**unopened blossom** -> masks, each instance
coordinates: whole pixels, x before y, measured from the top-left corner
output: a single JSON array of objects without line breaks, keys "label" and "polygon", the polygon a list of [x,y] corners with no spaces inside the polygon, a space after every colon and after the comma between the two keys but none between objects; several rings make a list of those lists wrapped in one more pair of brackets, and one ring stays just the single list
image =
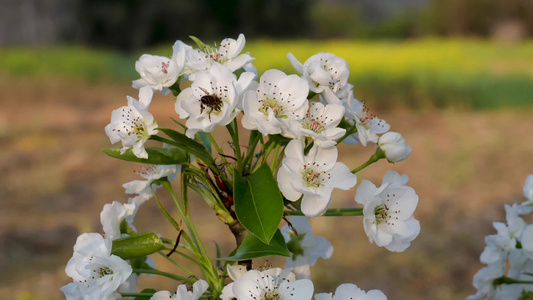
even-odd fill
[{"label": "unopened blossom", "polygon": [[150,299],[151,300],[196,300],[200,298],[205,292],[208,288],[208,285],[206,281],[200,279],[194,283],[192,287],[192,291],[188,291],[186,285],[184,284],[179,285],[175,294],[173,295],[168,291],[160,291],[155,293]]},{"label": "unopened blossom", "polygon": [[367,292],[360,289],[357,285],[353,284],[346,283],[338,286],[333,296],[331,293],[321,293],[315,295],[315,300],[386,300],[387,298],[384,293],[379,290],[371,290]]},{"label": "unopened blossom", "polygon": [[296,71],[301,74],[303,78],[307,80],[311,91],[322,95],[326,103],[341,104],[340,98],[344,98],[347,89],[349,89],[347,82],[349,75],[349,69],[348,65],[344,59],[334,55],[335,54],[322,52],[312,56],[303,64],[298,61],[292,53],[288,53],[287,57]]},{"label": "unopened blossom", "polygon": [[243,67],[255,59],[248,54],[250,53],[240,54],[244,47],[246,42],[244,34],[240,34],[237,40],[229,38],[223,39],[218,48],[205,45],[207,46],[201,49],[193,49],[187,52],[187,60],[186,67],[189,71],[191,80],[195,80],[195,73],[200,71],[207,70],[214,64],[219,64],[223,65],[233,72]]},{"label": "unopened blossom", "polygon": [[344,107],[339,104],[329,104],[325,105],[319,102],[312,102],[309,110],[309,114],[300,122],[295,121],[291,122],[291,129],[297,137],[310,137],[319,147],[330,147],[336,145],[335,140],[340,138],[345,134],[346,130],[342,128],[337,127],[344,115]]},{"label": "unopened blossom", "polygon": [[343,142],[347,144],[353,144],[360,143],[364,146],[366,146],[368,142],[377,143],[379,137],[378,135],[386,132],[390,129],[390,125],[384,120],[378,118],[374,115],[369,113],[368,109],[363,102],[360,102],[353,97],[353,93],[350,93],[347,98],[342,101],[345,108],[345,118],[348,123],[353,126],[355,125],[357,132],[347,137]]},{"label": "unopened blossom", "polygon": [[533,174],[531,175],[529,175],[526,179],[526,181],[523,188],[523,193],[526,198],[529,202],[533,202]]},{"label": "unopened blossom", "polygon": [[188,128],[186,132],[187,136],[192,138],[198,131],[211,132],[217,124],[223,126],[228,124],[235,118],[239,111],[237,106],[243,93],[251,83],[255,75],[249,72],[244,72],[239,79],[226,67],[218,63],[214,63],[208,70],[197,73],[194,81],[191,86],[178,95],[175,107],[176,111],[183,119],[188,118],[185,124]]},{"label": "unopened blossom", "polygon": [[352,174],[346,165],[337,161],[338,152],[335,146],[325,148],[314,145],[309,151],[307,155],[304,155],[304,141],[299,139],[295,139],[288,144],[285,150],[285,157],[278,172],[277,178],[278,184],[283,195],[287,199],[291,201],[296,201],[303,195],[301,205],[301,209],[304,214],[309,217],[319,216],[325,212],[329,205],[333,189],[337,189],[348,190],[356,184],[357,180],[356,175]]},{"label": "unopened blossom", "polygon": [[162,56],[143,54],[135,64],[135,68],[141,77],[140,79],[134,80],[132,86],[135,88],[139,88],[147,86],[156,91],[166,94],[170,92],[169,88],[174,84],[182,73],[186,62],[186,52],[192,50],[192,47],[184,44],[180,41],[177,41],[173,47],[173,54],[170,58]]},{"label": "unopened blossom", "polygon": [[140,158],[147,158],[148,156],[144,146],[149,137],[158,133],[157,124],[152,115],[148,109],[153,93],[150,87],[142,87],[139,92],[139,102],[133,98],[128,96],[128,105],[112,111],[111,122],[105,127],[105,131],[113,145],[121,140],[123,147],[121,150],[122,155],[126,150],[131,149],[133,154]]},{"label": "unopened blossom", "polygon": [[311,266],[315,265],[319,257],[326,259],[330,258],[333,253],[333,248],[331,244],[326,238],[315,236],[311,228],[308,218],[304,216],[292,216],[290,220],[291,226],[287,225],[282,228],[281,232],[287,244],[289,249],[292,253],[292,256],[287,258],[285,269],[294,271],[298,278],[311,278],[310,267]]},{"label": "unopened blossom", "polygon": [[117,201],[113,201],[112,203],[105,204],[100,214],[100,218],[106,238],[113,240],[117,239],[122,237],[120,229],[120,224],[125,221],[131,224],[136,210],[135,204],[123,204]]},{"label": "unopened blossom", "polygon": [[414,218],[413,214],[418,202],[418,196],[412,188],[405,185],[408,180],[407,175],[400,175],[393,171],[388,171],[383,180],[382,186],[378,188],[374,184],[367,180],[363,180],[357,190],[355,198],[356,202],[364,205],[363,211],[364,215],[364,229],[371,243],[374,242],[380,247],[384,247],[390,251],[401,252],[405,250],[419,233],[420,229],[419,221]]},{"label": "unopened blossom", "polygon": [[144,199],[148,199],[152,197],[155,190],[162,186],[161,185],[153,184],[154,181],[165,177],[170,181],[172,181],[176,179],[179,169],[179,165],[149,165],[136,173],[145,180],[135,180],[123,184],[123,188],[125,189],[125,193],[130,194],[136,194],[140,196],[144,196],[143,200]]},{"label": "unopened blossom", "polygon": [[287,75],[281,71],[272,69],[265,72],[261,77],[258,85],[256,89],[247,91],[244,96],[242,105],[245,113],[242,119],[243,127],[250,130],[259,130],[263,135],[274,134],[284,134],[292,137],[289,128],[289,122],[292,120],[302,120],[306,115],[308,108],[307,96],[309,91],[308,83],[303,79],[295,75]]},{"label": "unopened blossom", "polygon": [[263,271],[251,270],[243,274],[235,281],[229,284],[225,287],[221,296],[223,300],[229,299],[246,300],[268,300],[272,299],[283,300],[311,300],[314,290],[313,283],[308,279],[295,280],[295,275],[286,270],[275,268]]},{"label": "unopened blossom", "polygon": [[412,151],[411,147],[405,142],[405,140],[401,134],[396,132],[388,132],[380,136],[377,143],[379,147],[385,154],[386,159],[390,162],[395,163],[404,160],[409,157]]},{"label": "unopened blossom", "polygon": [[132,272],[131,266],[120,257],[111,254],[112,242],[110,239],[104,239],[99,233],[84,233],[78,237],[76,244],[74,246],[74,254],[67,264],[66,269],[66,274],[72,278],[74,282],[80,285],[79,289],[85,294],[86,299],[108,299],[129,276]]}]

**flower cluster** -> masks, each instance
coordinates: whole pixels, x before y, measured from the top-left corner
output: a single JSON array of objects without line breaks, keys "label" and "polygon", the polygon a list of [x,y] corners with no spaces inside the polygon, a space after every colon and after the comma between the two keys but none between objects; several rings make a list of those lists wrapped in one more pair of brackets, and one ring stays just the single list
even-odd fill
[{"label": "flower cluster", "polygon": [[[68,299],[114,299],[118,297],[141,297],[153,299],[199,299],[202,295],[224,299],[312,299],[314,292],[310,269],[319,258],[328,259],[334,252],[330,242],[312,232],[309,218],[323,216],[363,216],[363,226],[370,242],[394,252],[404,251],[420,232],[420,225],[413,215],[419,199],[414,189],[406,185],[408,177],[389,170],[379,188],[366,179],[361,181],[353,200],[362,207],[330,208],[334,189],[351,190],[358,182],[356,173],[382,159],[392,163],[404,160],[412,153],[401,134],[390,131],[390,124],[370,113],[364,102],[354,99],[353,85],[349,83],[349,67],[345,60],[331,53],[317,53],[301,64],[291,52],[286,56],[298,74],[289,74],[273,68],[259,75],[249,53],[241,53],[246,43],[242,34],[235,40],[227,37],[217,46],[210,46],[193,37],[196,49],[179,40],[173,45],[171,57],[143,54],[134,66],[141,77],[131,85],[138,90],[138,100],[128,96],[127,105],[114,110],[105,131],[112,144],[121,142],[122,147],[103,150],[110,156],[147,165],[138,173],[143,179],[123,184],[126,194],[133,195],[125,205],[116,201],[103,207],[101,219],[104,234],[81,234],[74,248],[74,255],[67,265],[67,273],[74,281],[62,288]],[[195,230],[188,207],[188,188],[200,195],[235,236],[237,247],[226,257],[217,257],[219,263],[213,264]],[[132,222],[139,208],[153,197],[163,215],[177,231],[177,239],[169,239],[152,232],[138,232]],[[149,109],[154,93],[173,94],[175,115],[180,119],[180,131],[159,127]],[[376,152],[358,167],[351,168],[339,160],[338,145],[343,142],[348,145],[375,146]],[[366,292],[351,284],[341,284],[334,294],[318,293],[314,299],[387,299],[378,289]],[[136,290],[139,274],[154,274],[175,279],[180,283],[175,294],[167,291]],[[250,269],[252,259],[267,255],[288,256],[285,268]],[[148,256],[158,253],[184,270],[185,275],[165,273],[156,269]],[[231,153],[223,152],[212,131],[225,126],[231,138]],[[155,191],[163,187],[173,199],[179,216],[179,221],[160,202]],[[174,252],[200,266],[201,276],[183,267],[171,257]],[[239,132],[243,128],[249,131],[248,145],[242,147]],[[181,197],[175,196],[172,185],[180,184]],[[228,284],[224,283],[227,276],[234,280]],[[287,224],[279,229],[283,219]]]},{"label": "flower cluster", "polygon": [[533,298],[533,224],[526,223],[523,216],[533,214],[533,175],[528,175],[523,191],[526,201],[520,204],[505,205],[506,223],[494,221],[493,225],[498,234],[490,235],[485,237],[486,246],[480,257],[480,261],[487,266],[478,271],[474,277],[473,284],[477,290],[476,294],[468,297],[469,300],[480,299],[504,299],[508,300],[529,299]]}]

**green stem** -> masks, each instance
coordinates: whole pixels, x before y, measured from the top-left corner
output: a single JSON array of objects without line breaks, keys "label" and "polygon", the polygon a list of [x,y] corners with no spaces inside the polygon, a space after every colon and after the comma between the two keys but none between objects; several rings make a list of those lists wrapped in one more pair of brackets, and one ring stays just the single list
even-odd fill
[{"label": "green stem", "polygon": [[158,275],[166,277],[177,280],[178,281],[184,281],[191,284],[195,282],[195,280],[189,278],[166,272],[161,271],[154,269],[133,269],[133,273],[137,273],[152,274]]},{"label": "green stem", "polygon": [[255,148],[256,148],[258,143],[262,137],[262,135],[259,131],[255,130],[253,130],[250,135],[251,135],[248,148],[248,151],[245,157],[243,162],[243,166],[245,167],[249,164],[251,164],[255,152]]},{"label": "green stem", "polygon": [[239,172],[239,174],[242,174],[243,168],[243,164],[240,147],[239,138],[239,134],[237,121],[236,117],[233,122],[233,126],[232,124],[228,124],[226,127],[232,138],[234,151],[235,151],[235,155],[237,160],[237,169]]},{"label": "green stem", "polygon": [[[363,216],[363,209],[361,208],[332,208],[334,209],[329,209],[321,216]],[[285,210],[284,215],[291,215],[302,216],[305,214],[301,211],[286,211]]]},{"label": "green stem", "polygon": [[533,281],[525,280],[519,280],[511,278],[504,276],[494,279],[493,284],[495,286],[497,286],[503,284],[533,284]]},{"label": "green stem", "polygon": [[[172,263],[176,266],[184,271],[189,274],[189,277],[196,277],[196,276],[192,271],[176,261],[162,252],[160,251],[156,252],[162,256],[162,257],[166,259]],[[176,251],[175,252],[176,254]]]},{"label": "green stem", "polygon": [[379,159],[384,158],[385,158],[384,152],[379,148],[377,148],[376,152],[370,157],[368,161],[367,161],[363,164],[357,168],[351,171],[354,174],[360,171],[368,166],[373,163],[378,161]]},{"label": "green stem", "polygon": [[120,293],[122,297],[152,297],[153,295],[153,293]]},{"label": "green stem", "polygon": [[[223,153],[221,149],[214,138],[211,134],[212,133],[208,133],[208,135],[212,143],[212,144],[215,148],[218,154]],[[228,163],[225,157],[221,155],[219,155],[224,163],[227,165],[228,165]]]},{"label": "green stem", "polygon": [[356,131],[358,131],[355,125],[354,123],[354,125],[348,128],[343,136],[337,142],[337,144],[339,144],[348,137],[353,134],[358,132]]}]

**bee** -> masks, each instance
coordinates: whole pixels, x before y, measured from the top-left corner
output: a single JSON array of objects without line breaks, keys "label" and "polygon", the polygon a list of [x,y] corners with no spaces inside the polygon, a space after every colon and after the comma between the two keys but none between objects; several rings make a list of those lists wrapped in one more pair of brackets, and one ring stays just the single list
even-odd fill
[{"label": "bee", "polygon": [[206,95],[202,96],[200,100],[200,109],[201,107],[200,113],[204,113],[203,112],[206,107],[210,108],[210,110],[208,114],[209,120],[210,122],[211,120],[210,115],[213,110],[220,112],[221,110],[222,105],[222,101],[217,95],[213,94],[209,94],[204,88],[200,87],[199,87]]}]

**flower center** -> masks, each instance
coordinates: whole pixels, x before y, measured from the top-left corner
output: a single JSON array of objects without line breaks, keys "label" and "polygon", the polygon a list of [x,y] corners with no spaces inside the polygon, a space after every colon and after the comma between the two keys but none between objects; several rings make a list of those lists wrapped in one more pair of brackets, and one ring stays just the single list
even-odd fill
[{"label": "flower center", "polygon": [[286,117],[283,106],[275,99],[269,98],[268,98],[264,100],[259,100],[260,104],[261,102],[261,106],[259,109],[264,115],[268,116],[268,109],[270,109],[273,111],[276,118],[282,118]]},{"label": "flower center", "polygon": [[277,292],[277,290],[273,291],[264,291],[264,292],[261,298],[263,300],[280,300],[282,299],[280,295]]},{"label": "flower center", "polygon": [[[112,269],[107,266],[100,266],[96,268],[92,271],[100,278],[103,277],[107,275],[110,275],[114,273]],[[93,278],[94,280],[94,277]]]},{"label": "flower center", "polygon": [[324,131],[325,130],[325,126],[319,120],[312,118],[306,118],[303,122],[303,128],[311,130],[317,133],[320,133]]},{"label": "flower center", "polygon": [[388,214],[388,208],[386,205],[382,204],[375,207],[374,212],[375,210],[375,216],[378,223],[379,224],[380,224],[387,220]]},{"label": "flower center", "polygon": [[312,169],[306,168],[303,172],[302,176],[308,187],[317,187],[321,186],[320,172],[316,172],[316,171]]}]

